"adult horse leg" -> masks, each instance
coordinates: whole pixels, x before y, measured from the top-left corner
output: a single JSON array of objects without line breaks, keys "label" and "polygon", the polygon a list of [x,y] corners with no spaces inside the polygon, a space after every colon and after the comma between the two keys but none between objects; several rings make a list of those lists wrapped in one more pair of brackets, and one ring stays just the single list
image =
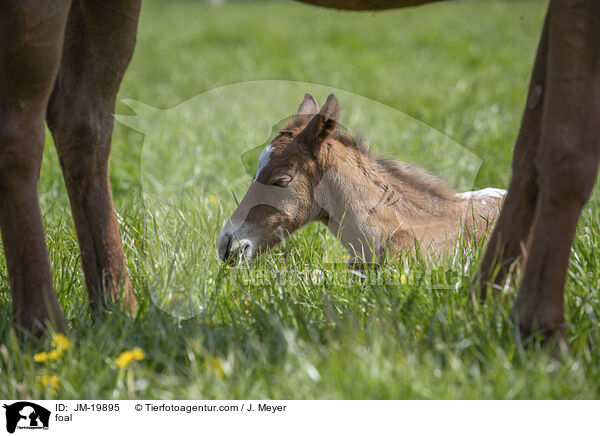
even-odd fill
[{"label": "adult horse leg", "polygon": [[65,24],[70,0],[61,0],[42,3],[22,0],[0,0],[0,116],[0,227],[5,251],[13,303],[13,316],[15,324],[31,331],[42,331],[48,324],[60,330],[66,330],[64,317],[54,293],[37,194],[37,186],[44,144],[44,115],[49,96],[54,82],[62,48]]},{"label": "adult horse leg", "polygon": [[529,236],[533,220],[538,194],[537,170],[535,160],[541,134],[542,110],[542,97],[546,87],[546,67],[548,59],[548,24],[546,19],[539,44],[535,62],[530,81],[528,96],[518,137],[514,148],[511,180],[507,196],[504,202],[501,213],[495,225],[479,268],[474,277],[472,290],[482,298],[485,298],[489,282],[492,281],[496,284],[501,284],[515,261],[519,259]]},{"label": "adult horse leg", "polygon": [[117,91],[134,50],[140,5],[140,0],[74,0],[67,22],[64,49],[54,89],[48,106],[47,120],[55,141],[68,192],[79,242],[91,309],[98,309],[104,301],[104,291],[108,290],[115,301],[123,294],[125,305],[134,311],[137,305],[125,265],[120,235],[115,215],[108,174],[108,162],[113,126],[113,116]]},{"label": "adult horse leg", "polygon": [[556,329],[564,320],[564,288],[571,247],[580,213],[593,188],[600,159],[600,130],[597,125],[600,118],[600,64],[598,56],[600,50],[600,3],[595,0],[552,0],[549,7],[548,22],[548,61],[540,147],[536,162],[539,177],[540,191],[534,219],[531,247],[524,276],[515,307],[521,330],[526,334],[538,330],[545,330],[562,338],[564,333]]}]

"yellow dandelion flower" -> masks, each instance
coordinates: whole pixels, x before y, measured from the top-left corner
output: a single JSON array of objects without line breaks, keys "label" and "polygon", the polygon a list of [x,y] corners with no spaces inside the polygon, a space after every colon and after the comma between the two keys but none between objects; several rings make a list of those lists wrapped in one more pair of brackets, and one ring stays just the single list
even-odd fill
[{"label": "yellow dandelion flower", "polygon": [[133,354],[131,351],[127,350],[127,351],[122,352],[117,359],[115,363],[117,367],[122,368],[127,367],[134,359]]},{"label": "yellow dandelion flower", "polygon": [[223,378],[225,375],[222,364],[221,359],[214,357],[210,358],[206,358],[203,364],[205,371],[215,373],[219,378]]},{"label": "yellow dandelion flower", "polygon": [[58,387],[59,383],[58,377],[55,375],[39,375],[37,376],[36,377],[36,381],[41,384],[45,387],[49,387],[54,390]]},{"label": "yellow dandelion flower", "polygon": [[120,368],[124,368],[130,365],[135,360],[139,361],[144,359],[145,355],[142,349],[137,347],[132,350],[127,350],[121,353],[115,362],[116,366]]},{"label": "yellow dandelion flower", "polygon": [[52,345],[58,350],[66,350],[70,348],[71,344],[70,340],[64,335],[60,333],[57,333],[52,340]]},{"label": "yellow dandelion flower", "polygon": [[247,307],[249,304],[247,300],[245,300],[244,303]]},{"label": "yellow dandelion flower", "polygon": [[44,351],[45,352],[42,352],[34,354],[33,358],[34,362],[41,363],[47,363],[49,359],[48,357],[48,353]]},{"label": "yellow dandelion flower", "polygon": [[132,350],[133,358],[136,360],[140,361],[144,359],[145,355],[145,354],[141,348],[137,347]]},{"label": "yellow dandelion flower", "polygon": [[46,363],[50,361],[54,361],[58,360],[61,356],[64,350],[67,350],[71,345],[70,341],[65,335],[58,333],[53,338],[51,343],[54,349],[48,352],[43,351],[39,353],[34,354],[33,359],[35,362],[42,363]]},{"label": "yellow dandelion flower", "polygon": [[210,196],[206,197],[206,202],[213,204],[219,203],[218,202],[218,197],[214,195],[208,195]]},{"label": "yellow dandelion flower", "polygon": [[402,284],[406,284],[407,283],[407,279],[405,274],[403,272],[400,277],[400,280]]},{"label": "yellow dandelion flower", "polygon": [[47,354],[49,362],[50,361],[55,361],[59,359],[62,354],[62,352],[60,349],[56,349],[51,351]]}]

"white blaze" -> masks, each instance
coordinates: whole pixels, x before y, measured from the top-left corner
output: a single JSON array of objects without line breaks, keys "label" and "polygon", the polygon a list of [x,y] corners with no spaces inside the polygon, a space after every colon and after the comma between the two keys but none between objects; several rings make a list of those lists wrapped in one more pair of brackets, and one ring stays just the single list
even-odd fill
[{"label": "white blaze", "polygon": [[273,148],[272,143],[268,144],[266,148],[264,149],[259,157],[256,174],[254,180],[258,180],[257,179],[261,171],[268,165]]}]

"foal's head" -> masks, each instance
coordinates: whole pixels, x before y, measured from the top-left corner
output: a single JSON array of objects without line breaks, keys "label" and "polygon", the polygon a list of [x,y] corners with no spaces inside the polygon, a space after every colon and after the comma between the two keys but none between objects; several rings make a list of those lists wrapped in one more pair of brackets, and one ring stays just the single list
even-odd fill
[{"label": "foal's head", "polygon": [[338,122],[340,110],[337,99],[331,93],[321,111],[312,94],[307,93],[298,110],[297,116],[283,129],[279,133],[260,155],[255,177],[248,191],[220,234],[218,240],[218,255],[224,261],[252,260],[259,253],[273,246],[310,221],[320,218],[321,209],[315,200],[314,191],[327,167],[327,150],[337,143],[332,134]]}]

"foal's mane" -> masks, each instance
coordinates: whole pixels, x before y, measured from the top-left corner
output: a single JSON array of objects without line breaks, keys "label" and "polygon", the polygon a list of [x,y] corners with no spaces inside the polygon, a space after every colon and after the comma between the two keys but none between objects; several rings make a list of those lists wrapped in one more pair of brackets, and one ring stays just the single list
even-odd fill
[{"label": "foal's mane", "polygon": [[[391,158],[380,157],[371,155],[369,148],[359,135],[355,136],[349,134],[347,130],[339,126],[329,135],[334,139],[359,155],[359,164],[371,181],[385,191],[405,192],[408,188],[422,194],[429,199],[455,201],[455,191],[449,188],[445,181],[439,177],[433,175],[420,167]],[[306,116],[298,116],[291,119],[286,125],[286,129],[295,129],[305,127],[310,118]]]}]

